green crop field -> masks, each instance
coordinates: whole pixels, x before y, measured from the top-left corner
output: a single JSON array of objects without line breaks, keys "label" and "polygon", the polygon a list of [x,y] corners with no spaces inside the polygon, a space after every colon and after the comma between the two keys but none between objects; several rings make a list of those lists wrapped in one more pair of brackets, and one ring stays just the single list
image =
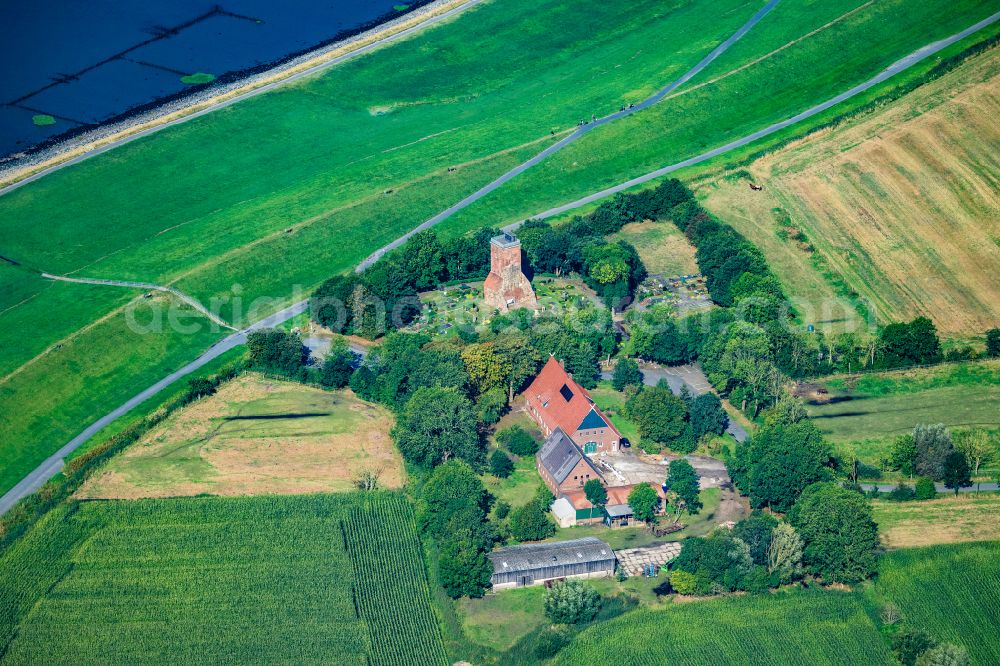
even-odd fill
[{"label": "green crop field", "polygon": [[771,666],[781,664],[893,664],[893,658],[858,595],[831,591],[812,591],[725,599],[672,605],[662,610],[638,610],[584,632],[554,660],[553,664],[614,663],[633,665],[677,663],[690,664],[757,664]]},{"label": "green crop field", "polygon": [[225,499],[213,498],[82,503],[59,507],[0,558],[0,653],[4,664],[136,663],[322,663],[390,665],[446,663],[443,645],[431,607],[421,550],[410,507],[400,495],[378,494]]},{"label": "green crop field", "polygon": [[[508,170],[594,114],[602,115],[645,97],[688,69],[757,10],[760,2],[740,0],[608,3],[561,0],[505,0],[485,3],[434,29],[307,79],[160,132],[52,174],[0,198],[0,254],[35,270],[172,284],[217,308],[225,319],[238,324],[274,310]],[[786,0],[731,51],[688,85],[687,92],[622,122],[603,127],[440,227],[444,235],[519,217],[688,156],[792,114],[874,74],[892,60],[989,15],[995,3],[970,0],[864,3],[860,0]],[[25,272],[11,280],[18,297],[3,295],[0,323],[0,414],[7,425],[0,454],[3,490],[82,427],[81,413],[105,412],[220,336],[209,331],[118,335],[112,345],[100,340],[121,328],[119,308],[134,292],[49,283]],[[75,356],[65,349],[74,332],[108,315],[77,340]],[[814,31],[856,9],[826,29]]]},{"label": "green crop field", "polygon": [[969,651],[974,664],[984,666],[1000,663],[1000,638],[996,629],[1000,624],[1000,542],[937,546],[929,548],[896,550],[885,555],[877,582],[867,593],[875,604],[895,603],[907,623],[923,628],[939,640],[964,645]]}]

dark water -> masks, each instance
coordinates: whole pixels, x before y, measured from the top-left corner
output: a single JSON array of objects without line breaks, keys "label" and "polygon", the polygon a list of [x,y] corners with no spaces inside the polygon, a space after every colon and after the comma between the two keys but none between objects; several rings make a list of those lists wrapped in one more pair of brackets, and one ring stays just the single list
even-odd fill
[{"label": "dark water", "polygon": [[[0,3],[0,157],[21,151],[71,130],[79,130],[192,89],[180,81],[181,76],[201,71],[221,78],[277,62],[290,55],[354,33],[376,22],[400,15],[393,7],[405,2],[412,8],[428,1],[386,0],[218,0],[177,0],[152,2],[135,0],[50,0],[46,2],[14,0]],[[32,120],[37,113],[55,117],[56,124],[38,128]]]}]

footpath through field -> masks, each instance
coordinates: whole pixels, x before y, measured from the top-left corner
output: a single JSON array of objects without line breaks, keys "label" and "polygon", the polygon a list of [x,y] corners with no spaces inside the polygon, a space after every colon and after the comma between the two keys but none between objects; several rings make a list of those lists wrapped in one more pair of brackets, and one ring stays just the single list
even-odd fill
[{"label": "footpath through field", "polygon": [[[685,167],[697,164],[753,142],[818,114],[879,84],[943,50],[951,45],[1000,20],[998,12],[945,39],[933,42],[903,58],[872,78],[831,99],[787,119],[720,147],[638,177],[570,203],[532,216],[536,219],[545,219],[660,177]],[[306,311],[309,301],[300,301],[241,331],[234,333],[211,347],[197,359],[138,394],[118,408],[97,420],[40,465],[0,499],[0,515],[9,510],[18,500],[35,491],[61,470],[64,458],[109,424],[146,400],[230,350],[244,343],[248,331],[274,326]],[[359,273],[385,253],[400,246],[414,234],[441,222],[546,157],[550,153],[537,156],[489,185],[376,252],[358,267]],[[779,0],[772,0],[737,32],[696,66],[690,76],[686,75],[646,101],[650,104],[654,103],[696,74],[721,53],[720,48],[730,46],[776,5]],[[624,111],[601,120],[604,124],[622,116]],[[588,131],[598,125],[592,122],[588,129],[582,128],[576,132]],[[519,222],[508,226],[509,230],[520,226]],[[634,112],[638,107],[626,112]]]}]

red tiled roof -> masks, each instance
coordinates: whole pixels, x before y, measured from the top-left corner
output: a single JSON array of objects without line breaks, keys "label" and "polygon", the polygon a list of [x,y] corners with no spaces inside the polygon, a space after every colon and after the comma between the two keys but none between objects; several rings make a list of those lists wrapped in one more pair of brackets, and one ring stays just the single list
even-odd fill
[{"label": "red tiled roof", "polygon": [[594,404],[590,394],[571,377],[554,357],[550,357],[542,369],[523,394],[531,407],[536,410],[549,430],[553,431],[558,427],[571,435],[576,432],[592,408],[601,416],[610,428],[620,435],[611,423]]}]

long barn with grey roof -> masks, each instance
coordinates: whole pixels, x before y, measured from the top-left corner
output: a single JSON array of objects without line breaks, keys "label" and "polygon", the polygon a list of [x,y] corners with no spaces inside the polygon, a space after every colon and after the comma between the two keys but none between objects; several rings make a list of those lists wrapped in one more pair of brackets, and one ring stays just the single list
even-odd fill
[{"label": "long barn with grey roof", "polygon": [[616,564],[615,554],[608,544],[594,537],[587,537],[560,542],[517,545],[499,549],[489,554],[494,570],[491,581],[494,590],[538,584],[548,581],[566,578],[586,578],[611,576],[614,572]]}]

